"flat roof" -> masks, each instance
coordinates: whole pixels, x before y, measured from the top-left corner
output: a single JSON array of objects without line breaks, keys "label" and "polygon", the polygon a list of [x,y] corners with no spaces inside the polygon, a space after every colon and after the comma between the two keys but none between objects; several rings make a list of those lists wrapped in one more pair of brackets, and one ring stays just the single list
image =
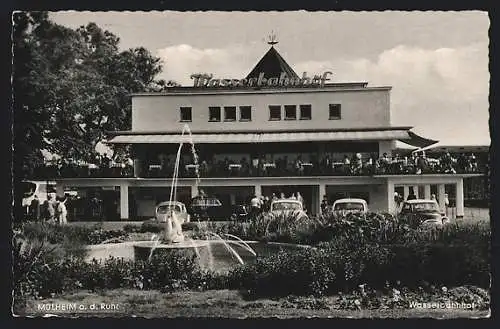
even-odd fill
[{"label": "flat roof", "polygon": [[172,87],[168,87],[167,90],[159,92],[147,92],[131,93],[130,96],[163,96],[184,95],[188,94],[197,95],[208,95],[231,94],[250,94],[254,93],[261,94],[288,93],[328,92],[353,91],[388,91],[392,89],[392,86],[387,86],[367,87],[368,82],[354,82],[350,83],[336,83],[326,84],[322,87],[314,86],[292,87],[210,87],[194,87],[190,86]]}]

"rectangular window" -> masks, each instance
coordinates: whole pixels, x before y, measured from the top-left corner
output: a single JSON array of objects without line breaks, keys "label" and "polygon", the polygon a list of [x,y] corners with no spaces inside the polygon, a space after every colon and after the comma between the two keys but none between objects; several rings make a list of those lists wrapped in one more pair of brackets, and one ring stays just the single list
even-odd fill
[{"label": "rectangular window", "polygon": [[300,105],[300,119],[303,120],[311,120],[312,115],[311,112],[312,112],[311,105],[309,104],[305,105]]},{"label": "rectangular window", "polygon": [[240,106],[240,121],[251,121],[251,106]]},{"label": "rectangular window", "polygon": [[332,120],[340,120],[341,118],[341,104],[329,104],[329,119]]},{"label": "rectangular window", "polygon": [[285,112],[285,120],[295,120],[297,119],[296,106],[297,105],[286,105],[284,106]]},{"label": "rectangular window", "polygon": [[270,105],[269,107],[270,119],[268,120],[281,120],[281,106],[279,105]]},{"label": "rectangular window", "polygon": [[236,107],[234,106],[227,106],[229,107],[224,107],[224,112],[225,116],[224,117],[224,121],[236,121]]},{"label": "rectangular window", "polygon": [[191,122],[192,120],[192,108],[190,107],[180,107],[180,121],[183,122]]},{"label": "rectangular window", "polygon": [[221,120],[221,108],[219,107],[209,107],[209,122],[220,122]]}]

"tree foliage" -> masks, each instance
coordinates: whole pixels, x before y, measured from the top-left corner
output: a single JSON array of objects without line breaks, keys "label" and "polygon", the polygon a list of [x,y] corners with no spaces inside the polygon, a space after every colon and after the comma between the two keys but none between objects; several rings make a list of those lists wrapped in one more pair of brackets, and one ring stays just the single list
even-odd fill
[{"label": "tree foliage", "polygon": [[95,145],[105,137],[106,131],[131,129],[131,110],[130,93],[162,90],[168,85],[165,81],[155,79],[162,69],[161,60],[142,47],[119,51],[119,38],[112,33],[102,29],[94,23],[90,23],[75,30],[52,22],[45,12],[23,12],[14,14],[13,45],[14,64],[13,71],[15,165],[19,168],[24,168],[24,174],[43,160],[41,150],[46,150],[62,157],[88,161],[95,159],[96,154]]}]

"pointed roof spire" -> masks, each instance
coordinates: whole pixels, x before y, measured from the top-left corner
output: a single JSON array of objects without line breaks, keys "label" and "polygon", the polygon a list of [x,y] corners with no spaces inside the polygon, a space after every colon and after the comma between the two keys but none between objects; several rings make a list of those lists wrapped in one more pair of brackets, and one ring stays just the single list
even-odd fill
[{"label": "pointed roof spire", "polygon": [[278,41],[276,39],[276,34],[274,34],[274,31],[271,31],[271,33],[268,37],[268,39],[269,39],[267,43],[272,47],[276,44],[278,44]]},{"label": "pointed roof spire", "polygon": [[281,73],[285,73],[289,79],[293,78],[298,79],[299,77],[278,52],[273,46],[279,42],[276,40],[276,36],[273,31],[269,37],[269,41],[267,42],[271,47],[268,51],[255,66],[247,76],[246,79],[254,78],[258,78],[261,73],[264,73],[265,78],[280,78]]}]

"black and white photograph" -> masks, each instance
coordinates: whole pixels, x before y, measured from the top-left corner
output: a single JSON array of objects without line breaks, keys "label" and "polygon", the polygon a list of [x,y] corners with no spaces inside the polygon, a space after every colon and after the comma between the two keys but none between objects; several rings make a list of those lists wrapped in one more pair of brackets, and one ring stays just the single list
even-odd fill
[{"label": "black and white photograph", "polygon": [[491,313],[490,134],[489,15],[483,11],[168,11],[17,11],[12,14],[12,72],[13,124],[12,314],[17,317],[87,318],[91,317],[200,318],[489,318]]}]

